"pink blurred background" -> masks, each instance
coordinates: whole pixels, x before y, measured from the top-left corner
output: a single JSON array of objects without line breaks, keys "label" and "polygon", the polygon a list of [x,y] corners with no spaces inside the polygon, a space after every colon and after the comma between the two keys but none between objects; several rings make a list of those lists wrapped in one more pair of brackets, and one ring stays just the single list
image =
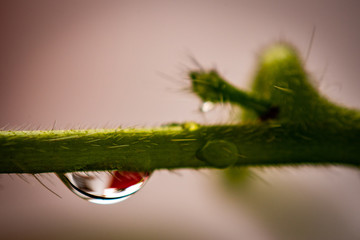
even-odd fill
[{"label": "pink blurred background", "polygon": [[[206,67],[216,66],[224,76],[239,87],[246,88],[253,73],[257,55],[264,46],[279,40],[286,40],[296,45],[305,58],[314,27],[316,31],[310,54],[306,65],[320,91],[334,101],[360,109],[359,81],[360,45],[360,4],[356,1],[330,1],[322,0],[308,1],[263,0],[243,1],[105,1],[65,0],[61,1],[31,0],[3,0],[0,4],[0,92],[0,127],[7,129],[48,129],[138,127],[149,127],[171,122],[195,121],[206,124],[227,122],[229,107],[205,114],[199,113],[200,100],[183,90],[187,85],[186,72],[192,64],[188,56],[193,56]],[[5,239],[99,239],[343,239],[360,239],[360,176],[358,171],[341,167],[321,168],[268,168],[255,170],[263,181],[251,180],[251,186],[236,198],[225,192],[217,177],[219,171],[208,171],[179,170],[174,172],[156,171],[144,189],[125,202],[110,206],[94,205],[79,199],[65,188],[53,175],[41,175],[40,179],[63,198],[58,198],[43,187],[31,176],[26,176],[26,182],[15,175],[0,175],[0,238]]]}]

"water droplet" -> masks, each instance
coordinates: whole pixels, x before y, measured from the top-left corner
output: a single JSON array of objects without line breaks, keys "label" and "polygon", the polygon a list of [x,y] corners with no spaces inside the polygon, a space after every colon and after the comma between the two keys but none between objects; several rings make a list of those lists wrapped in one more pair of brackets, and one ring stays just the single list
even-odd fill
[{"label": "water droplet", "polygon": [[214,103],[209,101],[204,101],[206,102],[203,102],[200,108],[200,111],[205,113],[210,111],[214,109],[215,105]]},{"label": "water droplet", "polygon": [[100,204],[111,204],[120,202],[128,198],[142,188],[151,174],[147,172],[145,172],[111,171],[113,172],[74,172],[62,174],[57,174],[59,177],[70,190],[80,197],[90,202]]}]

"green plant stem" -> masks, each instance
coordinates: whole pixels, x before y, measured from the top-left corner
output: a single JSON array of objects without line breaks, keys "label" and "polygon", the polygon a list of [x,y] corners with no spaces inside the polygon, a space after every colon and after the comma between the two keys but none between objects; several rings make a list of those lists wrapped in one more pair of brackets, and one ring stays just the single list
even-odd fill
[{"label": "green plant stem", "polygon": [[[59,172],[113,170],[151,171],[157,169],[217,167],[197,157],[197,154],[209,140],[219,139],[233,143],[237,148],[238,152],[236,161],[234,165],[241,166],[312,164],[331,164],[360,165],[360,139],[360,128],[352,129],[324,129],[320,127],[303,129],[296,125],[282,125],[265,123],[247,125],[200,126],[192,130],[181,127],[171,127],[148,130],[144,129],[114,130],[78,130],[56,131],[13,131],[0,133],[0,173],[26,173]],[[220,164],[224,159],[218,159]]]},{"label": "green plant stem", "polygon": [[222,168],[233,166],[289,165],[300,164],[338,164],[360,166],[360,112],[336,105],[325,98],[311,85],[310,77],[303,68],[303,64],[295,48],[288,44],[280,43],[268,48],[260,57],[251,93],[247,93],[234,87],[225,81],[215,70],[205,71],[192,71],[189,75],[192,82],[192,89],[203,101],[222,102],[227,101],[245,107],[241,118],[245,123],[237,125],[202,126],[192,123],[187,123],[177,126],[149,129],[81,130],[51,131],[0,131],[0,173],[31,173],[114,170],[151,171],[156,169],[199,168],[205,167]]},{"label": "green plant stem", "polygon": [[208,72],[202,71],[193,71],[189,73],[189,76],[192,81],[192,88],[193,92],[199,96],[203,101],[210,101],[214,103],[218,103],[229,102],[242,106],[248,110],[253,111],[258,115],[262,115],[267,113],[271,106],[270,101],[258,98],[244,91],[237,88],[226,81],[220,76],[216,70],[212,70]]}]

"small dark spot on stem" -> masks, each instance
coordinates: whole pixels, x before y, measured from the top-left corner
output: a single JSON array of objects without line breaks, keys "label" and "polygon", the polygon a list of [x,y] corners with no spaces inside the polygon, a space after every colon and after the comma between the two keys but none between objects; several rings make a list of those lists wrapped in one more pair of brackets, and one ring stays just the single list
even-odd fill
[{"label": "small dark spot on stem", "polygon": [[272,119],[276,119],[280,111],[279,107],[276,107],[274,106],[272,107],[266,112],[260,116],[260,120],[262,121],[266,121]]}]

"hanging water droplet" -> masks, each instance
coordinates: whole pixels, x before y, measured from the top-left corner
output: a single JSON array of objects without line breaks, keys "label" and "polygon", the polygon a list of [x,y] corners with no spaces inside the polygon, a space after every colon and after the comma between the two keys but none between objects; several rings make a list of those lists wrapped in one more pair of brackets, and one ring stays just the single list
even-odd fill
[{"label": "hanging water droplet", "polygon": [[200,111],[205,113],[210,111],[214,109],[215,105],[213,102],[209,101],[204,101],[206,102],[203,102],[200,108]]},{"label": "hanging water droplet", "polygon": [[59,177],[70,190],[80,197],[90,202],[100,204],[111,204],[120,202],[128,198],[142,188],[151,174],[147,172],[145,172],[111,171],[113,172],[74,172],[62,174],[57,174]]}]

